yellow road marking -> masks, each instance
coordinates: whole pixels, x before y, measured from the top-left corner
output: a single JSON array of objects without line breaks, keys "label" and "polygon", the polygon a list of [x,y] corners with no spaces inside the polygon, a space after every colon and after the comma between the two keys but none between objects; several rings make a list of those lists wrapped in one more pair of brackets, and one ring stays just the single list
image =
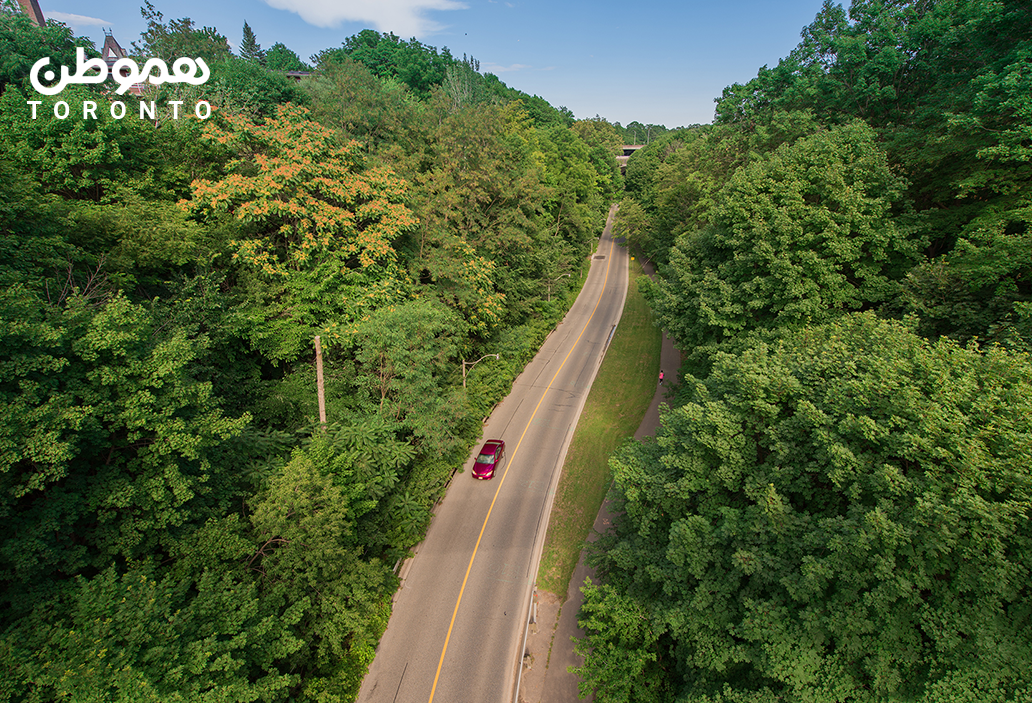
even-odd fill
[{"label": "yellow road marking", "polygon": [[611,240],[611,245],[609,253],[603,285],[598,299],[592,312],[570,350],[546,387],[510,457],[499,483],[479,534],[468,566],[464,576],[458,597],[447,632],[428,703],[432,703],[455,621],[472,566],[476,557],[482,537],[496,501],[509,470],[513,463],[525,436],[545,397],[586,330],[599,306],[605,291],[612,260],[612,253],[615,247],[615,240]]}]

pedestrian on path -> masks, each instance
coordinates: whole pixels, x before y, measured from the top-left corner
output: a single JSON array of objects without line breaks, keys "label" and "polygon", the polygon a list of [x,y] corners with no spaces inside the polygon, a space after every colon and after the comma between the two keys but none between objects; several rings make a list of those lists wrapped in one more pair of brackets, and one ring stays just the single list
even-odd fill
[{"label": "pedestrian on path", "polygon": [[664,373],[662,369],[659,374],[659,384],[662,385],[663,383],[664,377]]}]

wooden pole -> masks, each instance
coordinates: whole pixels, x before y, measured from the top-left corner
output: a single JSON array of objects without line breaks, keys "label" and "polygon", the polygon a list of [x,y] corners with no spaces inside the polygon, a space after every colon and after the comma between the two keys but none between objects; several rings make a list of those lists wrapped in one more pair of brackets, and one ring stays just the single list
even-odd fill
[{"label": "wooden pole", "polygon": [[318,402],[320,422],[324,430],[327,422],[325,404],[323,365],[320,335],[315,336],[317,383]]}]

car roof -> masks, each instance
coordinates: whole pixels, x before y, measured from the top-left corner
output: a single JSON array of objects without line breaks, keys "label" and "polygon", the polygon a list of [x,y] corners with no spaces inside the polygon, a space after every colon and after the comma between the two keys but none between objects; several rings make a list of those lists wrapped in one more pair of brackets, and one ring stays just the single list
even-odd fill
[{"label": "car roof", "polygon": [[483,446],[483,449],[496,448],[504,445],[504,441],[495,439],[487,440]]}]

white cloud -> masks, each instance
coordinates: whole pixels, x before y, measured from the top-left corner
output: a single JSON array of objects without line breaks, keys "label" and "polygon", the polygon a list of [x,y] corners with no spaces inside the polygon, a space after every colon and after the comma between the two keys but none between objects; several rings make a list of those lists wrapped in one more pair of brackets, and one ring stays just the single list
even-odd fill
[{"label": "white cloud", "polygon": [[110,26],[112,23],[107,20],[74,14],[53,11],[49,11],[44,14],[47,19],[53,19],[77,29],[81,27],[92,26]]},{"label": "white cloud", "polygon": [[516,64],[511,64],[508,66],[501,66],[494,64],[484,64],[482,67],[482,72],[487,73],[494,73],[494,74],[519,71],[532,68],[532,65]]},{"label": "white cloud", "polygon": [[297,13],[305,22],[318,27],[334,28],[345,22],[365,23],[382,32],[391,32],[405,39],[425,36],[438,30],[442,27],[426,15],[430,11],[441,11],[465,9],[466,5],[456,0],[265,0],[271,7]]}]

